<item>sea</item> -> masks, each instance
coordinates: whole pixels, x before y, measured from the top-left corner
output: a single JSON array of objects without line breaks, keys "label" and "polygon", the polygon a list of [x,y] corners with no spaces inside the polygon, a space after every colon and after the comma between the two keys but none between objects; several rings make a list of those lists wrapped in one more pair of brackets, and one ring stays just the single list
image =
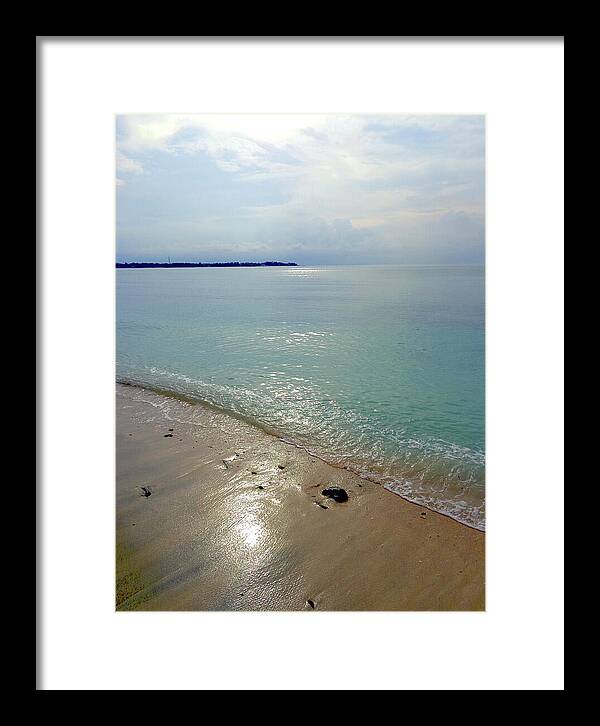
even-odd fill
[{"label": "sea", "polygon": [[117,269],[117,380],[211,404],[236,415],[334,465],[344,467],[402,497],[478,529],[485,530],[485,272],[483,266],[304,266],[292,267]]}]

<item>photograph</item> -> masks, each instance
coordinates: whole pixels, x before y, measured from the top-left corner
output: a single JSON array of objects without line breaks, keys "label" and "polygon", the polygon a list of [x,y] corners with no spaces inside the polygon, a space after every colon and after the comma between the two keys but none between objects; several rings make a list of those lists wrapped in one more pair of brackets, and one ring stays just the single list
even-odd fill
[{"label": "photograph", "polygon": [[121,611],[485,611],[485,116],[473,114],[199,114],[156,113],[116,115],[116,610]]}]

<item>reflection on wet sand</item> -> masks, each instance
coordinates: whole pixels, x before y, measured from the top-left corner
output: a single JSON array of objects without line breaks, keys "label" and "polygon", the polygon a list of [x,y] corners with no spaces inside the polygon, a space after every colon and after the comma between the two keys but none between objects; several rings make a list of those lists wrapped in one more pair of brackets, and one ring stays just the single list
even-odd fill
[{"label": "reflection on wet sand", "polygon": [[[239,420],[201,406],[195,406],[131,387],[117,386],[117,610],[482,610],[484,606],[484,534],[390,494],[378,485],[331,466]],[[341,486],[348,494],[348,502],[322,495],[324,488]],[[143,487],[151,492],[150,497],[139,494]],[[173,438],[163,437],[172,428]]]}]

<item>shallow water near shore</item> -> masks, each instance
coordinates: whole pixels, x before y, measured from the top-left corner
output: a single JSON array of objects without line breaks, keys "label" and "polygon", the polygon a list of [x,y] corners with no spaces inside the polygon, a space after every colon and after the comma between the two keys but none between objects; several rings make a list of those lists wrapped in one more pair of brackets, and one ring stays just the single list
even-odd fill
[{"label": "shallow water near shore", "polygon": [[118,379],[208,403],[241,416],[317,456],[378,482],[393,492],[482,530],[485,525],[484,498],[484,271],[482,267],[432,267],[360,266],[355,267],[117,270],[117,373]]}]

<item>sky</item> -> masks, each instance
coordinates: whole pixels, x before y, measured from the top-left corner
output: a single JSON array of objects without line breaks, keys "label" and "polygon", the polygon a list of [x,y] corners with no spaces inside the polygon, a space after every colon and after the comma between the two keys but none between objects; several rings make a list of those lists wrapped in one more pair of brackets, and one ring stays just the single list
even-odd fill
[{"label": "sky", "polygon": [[481,264],[484,260],[485,227],[485,120],[483,116],[381,115],[304,115],[272,114],[220,115],[156,114],[117,116],[117,261],[218,261],[294,261],[300,264]]}]

